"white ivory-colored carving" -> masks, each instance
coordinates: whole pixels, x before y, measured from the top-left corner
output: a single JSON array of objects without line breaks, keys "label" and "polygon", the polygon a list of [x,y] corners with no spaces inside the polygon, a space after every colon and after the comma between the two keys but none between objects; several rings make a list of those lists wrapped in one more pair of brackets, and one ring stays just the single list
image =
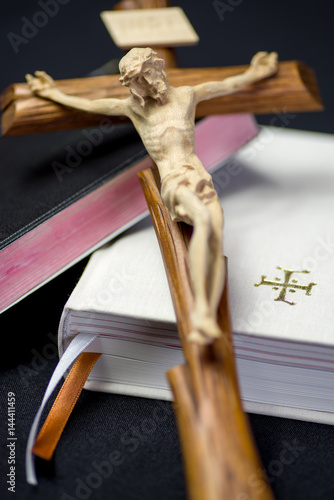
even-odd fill
[{"label": "white ivory-colored carving", "polygon": [[120,62],[121,83],[129,88],[131,96],[123,100],[110,98],[93,100],[67,95],[57,89],[52,78],[43,71],[36,71],[35,76],[25,75],[32,91],[39,96],[76,109],[108,115],[124,115],[131,119],[149,154],[157,166],[161,179],[161,197],[174,220],[183,221],[194,226],[189,248],[190,273],[193,287],[195,307],[191,319],[193,328],[188,340],[204,344],[210,342],[222,334],[217,322],[217,310],[222,293],[225,279],[225,269],[222,249],[223,213],[211,177],[206,171],[195,153],[194,134],[194,122],[196,106],[200,101],[237,92],[249,84],[270,76],[277,72],[277,53],[258,52],[252,59],[249,68],[243,73],[218,82],[208,82],[193,86],[170,87],[164,69],[164,61],[150,48],[139,49],[135,47],[125,55]]}]

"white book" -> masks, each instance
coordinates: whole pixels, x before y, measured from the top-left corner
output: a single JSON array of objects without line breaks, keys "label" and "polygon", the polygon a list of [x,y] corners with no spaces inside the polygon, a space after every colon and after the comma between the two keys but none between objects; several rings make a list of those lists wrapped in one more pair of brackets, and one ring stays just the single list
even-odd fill
[{"label": "white book", "polygon": [[[225,212],[224,251],[228,259],[229,289],[236,361],[243,403],[246,411],[334,424],[334,136],[324,134],[287,130],[282,128],[264,127],[257,138],[239,152],[213,176]],[[163,399],[173,399],[165,374],[168,369],[184,361],[176,329],[175,316],[160,251],[150,219],[146,219],[117,240],[94,253],[64,309],[59,328],[60,355],[77,333],[98,333],[97,337],[87,350],[103,352],[84,386],[88,389]]]}]

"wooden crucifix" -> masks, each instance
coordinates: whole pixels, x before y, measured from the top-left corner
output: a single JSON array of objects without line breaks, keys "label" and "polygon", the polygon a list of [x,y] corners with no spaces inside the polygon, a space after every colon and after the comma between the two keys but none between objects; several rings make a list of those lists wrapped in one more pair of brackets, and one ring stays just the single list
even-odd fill
[{"label": "wooden crucifix", "polygon": [[[186,365],[171,369],[168,375],[173,392],[185,464],[189,496],[193,500],[213,500],[226,498],[270,500],[273,496],[265,480],[246,416],[242,410],[235,367],[228,299],[227,275],[221,247],[223,218],[218,198],[213,188],[211,178],[203,168],[194,152],[194,117],[225,112],[272,112],[274,107],[280,107],[286,111],[299,111],[323,108],[312,72],[307,66],[292,62],[277,64],[276,54],[259,53],[254,56],[249,67],[214,70],[171,70],[166,76],[163,60],[150,49],[132,49],[120,63],[121,83],[130,89],[131,95],[123,93],[117,77],[104,77],[56,83],[42,71],[28,77],[28,85],[14,85],[5,92],[2,101],[6,109],[3,118],[3,129],[6,134],[29,133],[45,130],[93,125],[106,114],[117,120],[123,115],[133,122],[160,173],[160,178],[152,171],[143,172],[140,176],[160,245],[172,294]],[[232,94],[240,91],[239,98],[234,100]]]}]

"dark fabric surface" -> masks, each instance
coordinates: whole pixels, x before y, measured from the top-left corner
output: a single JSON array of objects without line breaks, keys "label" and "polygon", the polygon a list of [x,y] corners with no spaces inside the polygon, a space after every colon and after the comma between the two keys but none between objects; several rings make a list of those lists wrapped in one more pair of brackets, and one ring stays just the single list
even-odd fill
[{"label": "dark fabric surface", "polygon": [[[152,400],[88,392],[82,394],[70,419],[51,463],[37,462],[39,486],[35,488],[25,484],[24,459],[27,436],[33,418],[57,361],[55,338],[62,308],[84,268],[84,260],[0,316],[2,339],[0,385],[0,497],[33,500],[88,499],[185,499],[186,493],[177,430],[171,404]],[[176,3],[183,7],[201,38],[198,47],[178,49],[179,66],[212,66],[245,64],[257,50],[278,50],[281,59],[302,59],[315,68],[327,111],[320,113],[304,113],[291,117],[280,126],[333,133],[334,124],[332,91],[333,79],[332,48],[333,44],[331,4],[308,2],[297,0],[284,4],[280,2],[229,0],[225,2],[184,0]],[[111,8],[114,2],[103,0],[69,0],[60,2],[57,14],[49,18],[47,24],[14,50],[7,34],[14,33],[22,36],[23,18],[31,20],[40,7],[40,2],[16,0],[4,3],[1,17],[0,88],[4,88],[10,83],[23,80],[24,73],[43,68],[56,78],[71,78],[85,74],[122,54],[114,45],[99,18],[99,11]],[[328,500],[334,498],[334,429],[330,426],[250,414],[250,421],[263,463],[277,500]],[[8,471],[7,393],[14,392],[16,399],[16,493],[8,492],[6,483]],[[29,157],[36,148],[36,143],[26,138],[21,142]],[[260,123],[268,123],[283,110],[273,109],[273,115],[258,118]],[[17,161],[25,158],[24,149]]]}]

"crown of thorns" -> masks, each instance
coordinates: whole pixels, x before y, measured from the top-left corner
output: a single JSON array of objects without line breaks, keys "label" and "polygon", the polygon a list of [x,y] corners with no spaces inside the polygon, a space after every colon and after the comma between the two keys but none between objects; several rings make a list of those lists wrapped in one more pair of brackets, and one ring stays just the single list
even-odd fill
[{"label": "crown of thorns", "polygon": [[127,86],[132,78],[137,75],[141,72],[144,65],[149,62],[154,64],[157,60],[161,65],[161,69],[163,69],[165,63],[164,60],[158,57],[156,52],[149,48],[132,48],[121,60],[119,66],[121,76],[119,80],[123,85]]}]

